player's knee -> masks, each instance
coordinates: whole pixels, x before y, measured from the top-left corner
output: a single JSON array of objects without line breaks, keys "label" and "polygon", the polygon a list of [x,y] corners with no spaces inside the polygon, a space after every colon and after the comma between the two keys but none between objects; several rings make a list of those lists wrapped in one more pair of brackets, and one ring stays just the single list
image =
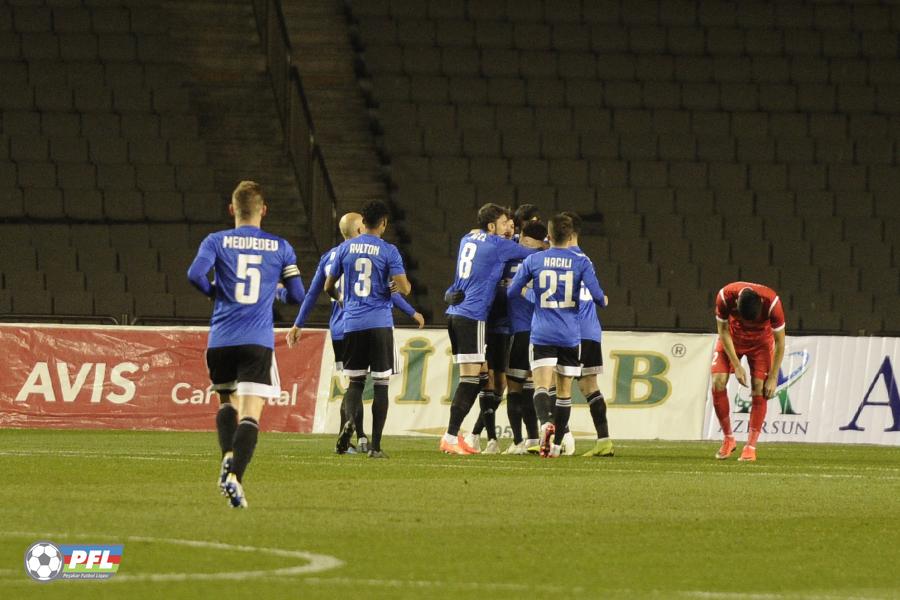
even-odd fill
[{"label": "player's knee", "polygon": [[719,392],[725,391],[727,384],[727,377],[720,374],[715,374],[712,378],[712,386],[714,391]]}]

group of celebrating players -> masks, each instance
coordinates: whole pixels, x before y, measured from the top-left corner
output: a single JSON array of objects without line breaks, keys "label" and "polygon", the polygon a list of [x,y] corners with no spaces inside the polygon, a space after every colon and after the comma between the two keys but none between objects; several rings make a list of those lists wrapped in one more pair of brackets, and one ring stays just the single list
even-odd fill
[{"label": "group of celebrating players", "polygon": [[[290,243],[260,229],[267,209],[259,184],[244,180],[235,189],[229,209],[236,228],[213,233],[204,240],[187,274],[192,284],[214,301],[206,359],[213,389],[221,400],[215,420],[222,458],[217,484],[233,508],[248,506],[241,482],[257,443],[260,415],[267,399],[281,395],[274,349],[273,301],[302,305],[293,326],[287,334],[288,347],[295,347],[314,304],[322,290],[334,300],[329,325],[337,370],[349,379],[341,407],[341,427],[335,450],[338,454],[364,453],[371,458],[388,458],[381,445],[389,404],[389,378],[400,371],[394,348],[392,309],[396,306],[424,327],[424,318],[403,298],[412,291],[398,248],[381,239],[388,224],[389,208],[381,201],[368,202],[359,213],[346,213],[339,222],[344,242],[322,255],[307,293]],[[439,450],[452,455],[500,454],[495,416],[505,390],[513,440],[504,455],[535,453],[548,458],[575,454],[575,440],[568,428],[574,379],[585,396],[596,431],[596,442],[584,456],[613,457],[605,399],[597,383],[603,368],[600,321],[596,310],[609,304],[591,262],[578,246],[581,220],[574,212],[560,212],[543,224],[535,206],[523,205],[515,211],[490,203],[478,210],[477,227],[461,238],[454,281],[445,295],[452,356],[459,370],[446,433],[441,437]],[[740,358],[749,360],[753,393],[749,438],[740,460],[756,460],[755,447],[765,418],[766,400],[774,395],[784,347],[784,316],[777,294],[763,285],[739,282],[724,287],[715,299],[719,336],[712,368],[713,404],[725,438],[715,458],[726,459],[735,451],[726,386],[731,371],[743,386],[748,383]],[[371,375],[374,392],[370,440],[364,433],[363,388]],[[473,432],[463,437],[459,429],[478,399],[480,411]],[[481,451],[480,432],[486,429],[488,445]]]}]

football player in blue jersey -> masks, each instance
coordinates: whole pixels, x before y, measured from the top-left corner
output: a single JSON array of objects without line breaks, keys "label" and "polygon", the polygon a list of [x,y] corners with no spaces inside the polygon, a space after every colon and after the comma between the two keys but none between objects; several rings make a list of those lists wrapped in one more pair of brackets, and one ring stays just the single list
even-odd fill
[{"label": "football player in blue jersey", "polygon": [[[391,375],[399,372],[399,365],[394,351],[392,303],[392,290],[408,296],[411,289],[399,251],[395,246],[381,240],[388,223],[389,209],[382,201],[371,201],[361,211],[365,230],[363,234],[342,243],[339,247],[324,284],[325,293],[343,303],[344,346],[342,359],[344,374],[349,377],[349,384],[344,397],[346,415],[353,417],[362,412],[362,395],[367,374],[371,373],[374,385],[372,437],[368,457],[373,458],[387,458],[381,447],[381,439],[388,409],[388,387]],[[336,288],[343,275],[343,296]]]},{"label": "football player in blue jersey", "polygon": [[448,428],[439,445],[441,451],[452,454],[473,454],[478,452],[458,436],[460,426],[473,405],[481,389],[479,374],[486,373],[485,324],[506,261],[523,258],[533,251],[502,236],[509,220],[505,208],[495,204],[485,204],[478,212],[479,229],[463,236],[460,242],[454,282],[449,289],[462,292],[463,301],[448,308],[448,330],[454,363],[459,365],[459,382],[452,401]]},{"label": "football player in blue jersey", "polygon": [[[507,306],[506,288],[512,276],[506,267],[497,286],[486,324],[486,353],[487,373],[480,374],[479,379],[482,389],[479,395],[480,412],[471,432],[466,438],[466,443],[474,449],[480,450],[480,435],[483,430],[487,430],[488,443],[483,454],[499,454],[500,450],[496,430],[496,411],[500,404],[506,387],[506,378],[505,373],[509,355],[510,336]],[[507,239],[513,239],[515,232],[515,224],[512,211],[504,208],[508,220],[505,231],[498,233]]]},{"label": "football player in blue jersey", "polygon": [[[534,387],[529,359],[530,334],[533,311],[533,303],[522,297],[518,296],[513,298],[508,298],[508,312],[512,338],[506,374],[508,386],[507,411],[513,434],[513,443],[503,454],[520,455],[527,454],[527,449],[532,446],[538,446],[538,422],[533,400]],[[539,221],[530,220],[520,229],[519,243],[535,250],[544,250],[544,240],[547,235],[547,227]],[[521,260],[507,262],[504,275],[511,281],[521,265]],[[523,422],[529,439],[523,439],[522,430]]]},{"label": "football player in blue jersey", "polygon": [[[614,447],[609,435],[606,401],[598,386],[598,375],[603,374],[602,328],[593,298],[586,286],[582,284],[580,295],[579,320],[581,332],[580,359],[582,370],[578,383],[580,390],[588,402],[590,412],[597,436],[594,447],[582,455],[586,457],[614,457]],[[570,248],[577,253],[584,254],[578,245],[582,222],[580,216],[573,212],[562,212],[573,220],[573,233]],[[610,297],[606,296],[603,306],[608,306]]]},{"label": "football player in blue jersey", "polygon": [[[302,329],[324,287],[325,280],[338,251],[338,245],[322,255],[302,305],[293,326],[286,336],[288,346],[292,348],[298,344]],[[340,406],[341,424],[340,435],[334,451],[338,454],[355,453],[356,449],[350,442],[352,434],[356,431],[360,453],[368,453],[368,440],[363,429],[363,412],[361,403],[357,414],[348,415],[344,401]],[[342,303],[332,299],[332,312],[329,323],[330,334],[335,362],[335,370],[339,375],[343,370],[343,348],[344,332]],[[364,233],[362,214],[351,212],[344,215],[339,222],[339,229],[344,240],[353,239]],[[424,317],[418,312],[398,292],[391,295],[393,305],[415,320],[420,329],[425,325]],[[342,292],[340,279],[335,287]]]},{"label": "football player in blue jersey", "polygon": [[[204,239],[188,272],[189,281],[203,293],[214,300],[206,357],[212,388],[219,395],[220,403],[216,423],[222,459],[218,484],[233,508],[247,507],[242,481],[257,443],[260,416],[266,401],[280,396],[281,390],[274,351],[273,303],[279,281],[284,283],[286,301],[293,304],[302,302],[305,294],[294,250],[287,241],[259,229],[267,209],[260,186],[253,181],[241,181],[234,191],[229,209],[235,220],[235,228],[211,234]],[[211,269],[215,273],[214,285],[207,278]]]},{"label": "football player in blue jersey", "polygon": [[543,457],[558,457],[571,410],[571,380],[581,374],[578,348],[581,338],[579,319],[579,292],[583,283],[590,292],[594,303],[601,305],[606,301],[591,262],[585,255],[574,252],[569,246],[574,230],[572,219],[559,213],[549,221],[551,249],[531,255],[525,259],[511,282],[508,292],[510,298],[519,295],[528,283],[532,283],[535,303],[531,332],[530,362],[535,384],[535,402],[549,397],[549,389],[555,380],[557,391],[552,423],[548,424],[542,436],[540,452]]}]

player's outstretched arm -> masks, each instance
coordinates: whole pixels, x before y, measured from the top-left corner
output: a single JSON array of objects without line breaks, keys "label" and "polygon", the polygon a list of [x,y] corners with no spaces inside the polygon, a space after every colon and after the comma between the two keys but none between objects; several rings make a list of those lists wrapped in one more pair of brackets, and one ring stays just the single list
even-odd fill
[{"label": "player's outstretched arm", "polygon": [[724,348],[727,356],[733,367],[735,376],[739,383],[744,387],[748,387],[748,382],[746,373],[737,356],[727,321],[717,320],[717,328],[719,337],[722,342]]},{"label": "player's outstretched arm", "polygon": [[417,312],[411,304],[400,294],[396,292],[392,292],[391,298],[393,305],[400,310],[406,315],[411,317]]},{"label": "player's outstretched arm", "polygon": [[584,284],[590,293],[595,304],[600,307],[605,307],[608,303],[604,292],[600,285],[592,264],[588,261],[583,273],[582,280]]},{"label": "player's outstretched arm", "polygon": [[778,376],[784,355],[785,345],[785,332],[783,328],[774,332],[774,340],[775,344],[773,361],[770,371],[764,384],[764,394],[767,399],[774,397],[778,382]]},{"label": "player's outstretched arm", "polygon": [[320,263],[317,268],[306,294],[303,300],[299,311],[294,323],[294,327],[302,327],[313,309],[319,296],[323,291],[325,280],[325,271],[324,266]]}]

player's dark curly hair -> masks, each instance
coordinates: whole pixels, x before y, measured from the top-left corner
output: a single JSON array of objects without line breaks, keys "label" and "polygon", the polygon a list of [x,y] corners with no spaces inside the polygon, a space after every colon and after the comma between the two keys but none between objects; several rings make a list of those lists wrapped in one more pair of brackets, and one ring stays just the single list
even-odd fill
[{"label": "player's dark curly hair", "polygon": [[581,229],[582,225],[582,218],[576,213],[572,211],[563,211],[561,214],[569,217],[572,221],[573,226],[573,230],[576,235],[580,234]]},{"label": "player's dark curly hair", "polygon": [[382,200],[373,200],[364,205],[361,211],[364,225],[370,229],[374,229],[380,226],[382,220],[387,219],[390,215],[390,209]]},{"label": "player's dark curly hair", "polygon": [[574,231],[573,221],[570,217],[564,214],[557,214],[550,219],[549,225],[550,237],[552,242],[557,245],[561,245],[569,241]]},{"label": "player's dark curly hair", "polygon": [[745,288],[739,293],[737,304],[738,310],[744,320],[754,320],[759,317],[762,305],[762,301],[760,297],[755,291],[750,288]]},{"label": "player's dark curly hair", "polygon": [[531,238],[536,240],[543,241],[547,236],[547,226],[543,223],[539,221],[528,221],[522,229],[521,234],[522,236]]},{"label": "player's dark curly hair", "polygon": [[507,214],[507,209],[494,203],[488,203],[481,207],[478,212],[477,219],[479,228],[484,231],[488,231],[488,225],[497,221],[502,216]]},{"label": "player's dark curly hair", "polygon": [[532,204],[521,204],[516,210],[514,214],[514,219],[516,227],[520,229],[529,221],[539,218],[539,211],[538,207]]}]

